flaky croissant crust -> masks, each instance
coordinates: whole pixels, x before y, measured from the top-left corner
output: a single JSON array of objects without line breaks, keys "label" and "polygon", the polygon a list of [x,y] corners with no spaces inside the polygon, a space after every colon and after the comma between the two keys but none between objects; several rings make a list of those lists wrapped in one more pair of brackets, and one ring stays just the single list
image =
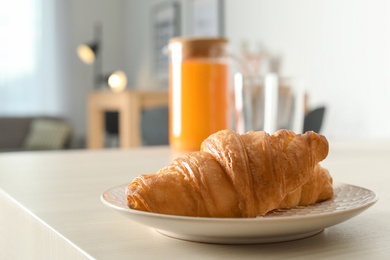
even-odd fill
[{"label": "flaky croissant crust", "polygon": [[[262,131],[245,133],[241,135],[231,130],[222,130],[210,136],[202,143],[200,151],[177,158],[168,166],[155,173],[141,175],[134,179],[128,186],[126,192],[129,208],[159,213],[188,216],[211,217],[254,217],[265,214],[274,209],[282,207],[292,207],[308,201],[312,203],[329,198],[333,195],[332,180],[328,172],[317,163],[326,158],[328,151],[328,142],[324,136],[311,132],[303,134],[296,134],[287,130],[281,130],[272,135]],[[316,185],[321,180],[324,185]],[[309,188],[304,189],[305,183]]]}]

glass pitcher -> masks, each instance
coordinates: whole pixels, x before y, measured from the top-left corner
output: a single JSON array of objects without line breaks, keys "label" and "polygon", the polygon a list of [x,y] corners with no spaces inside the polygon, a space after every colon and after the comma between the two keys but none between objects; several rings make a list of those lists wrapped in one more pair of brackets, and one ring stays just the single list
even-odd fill
[{"label": "glass pitcher", "polygon": [[199,150],[201,142],[210,135],[220,130],[230,128],[242,133],[251,130],[265,130],[271,134],[281,127],[288,128],[287,122],[291,119],[291,111],[296,110],[291,107],[292,96],[288,87],[287,91],[278,91],[283,90],[276,74],[268,74],[262,79],[258,78],[258,74],[243,60],[228,51],[228,39],[219,37],[206,37],[202,38],[186,37],[170,39],[169,46],[170,63],[169,70],[169,140],[171,148],[181,151],[190,151]]},{"label": "glass pitcher", "polygon": [[169,43],[170,62],[169,75],[169,98],[170,102],[169,109],[169,139],[170,145],[173,149],[182,151],[199,150],[201,142],[211,134],[223,129],[229,128],[229,60],[227,52],[227,47],[228,41],[224,38],[172,38]]}]

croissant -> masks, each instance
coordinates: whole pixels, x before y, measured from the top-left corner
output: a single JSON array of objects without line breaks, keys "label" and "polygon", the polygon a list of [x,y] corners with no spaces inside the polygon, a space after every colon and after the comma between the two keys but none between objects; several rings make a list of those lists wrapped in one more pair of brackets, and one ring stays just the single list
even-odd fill
[{"label": "croissant", "polygon": [[[296,134],[287,130],[280,130],[272,135],[262,131],[250,132],[241,135],[231,130],[222,130],[208,137],[201,145],[200,151],[191,153],[177,158],[168,166],[155,173],[147,174],[142,174],[134,179],[127,187],[126,191],[128,206],[133,209],[158,213],[186,216],[238,218],[248,218],[263,215],[272,210],[282,207],[292,207],[304,203],[314,203],[328,198],[333,195],[332,183],[324,185],[312,185],[320,179],[317,175],[321,175],[328,173],[324,168],[320,167],[318,163],[327,157],[328,151],[328,142],[324,136],[311,132],[303,134]],[[316,189],[327,189],[320,191]]]},{"label": "croissant", "polygon": [[314,169],[314,172],[311,179],[306,183],[291,193],[286,195],[286,196],[280,204],[278,208],[289,208],[297,206],[306,206],[329,199],[333,196],[333,181],[330,175],[328,170],[320,166],[320,164],[317,164]]}]

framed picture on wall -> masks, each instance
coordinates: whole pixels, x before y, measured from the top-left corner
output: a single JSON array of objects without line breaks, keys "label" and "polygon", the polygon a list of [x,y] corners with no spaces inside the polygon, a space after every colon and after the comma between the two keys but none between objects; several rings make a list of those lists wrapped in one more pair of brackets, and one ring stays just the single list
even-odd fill
[{"label": "framed picture on wall", "polygon": [[192,0],[192,32],[194,36],[224,36],[224,0]]},{"label": "framed picture on wall", "polygon": [[169,2],[163,2],[155,6],[154,7],[152,13],[153,36],[154,40],[153,46],[154,58],[154,64],[156,75],[158,79],[168,79],[168,74],[169,58],[167,53],[167,46],[170,39],[180,35],[180,4],[177,2],[167,1]]}]

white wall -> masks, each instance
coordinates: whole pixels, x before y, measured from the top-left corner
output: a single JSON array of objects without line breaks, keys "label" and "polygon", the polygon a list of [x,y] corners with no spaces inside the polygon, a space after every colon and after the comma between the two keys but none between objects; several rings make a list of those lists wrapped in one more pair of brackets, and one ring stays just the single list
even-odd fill
[{"label": "white wall", "polygon": [[281,76],[297,77],[304,82],[310,95],[310,106],[324,105],[328,107],[324,129],[324,134],[333,139],[380,138],[390,138],[390,122],[387,118],[390,108],[390,50],[390,2],[386,0],[293,0],[227,0],[226,5],[226,32],[231,41],[233,50],[239,53],[242,40],[246,40],[254,47],[258,43],[262,43],[274,54],[282,58]]},{"label": "white wall", "polygon": [[[226,0],[226,32],[234,52],[239,52],[242,41],[248,41],[252,47],[261,42],[274,54],[282,58],[281,75],[295,77],[305,82],[310,96],[310,106],[324,105],[328,107],[323,133],[332,139],[381,138],[390,138],[390,121],[386,117],[390,107],[390,49],[390,1],[383,0]],[[123,68],[129,76],[129,87],[150,88],[160,87],[153,77],[151,58],[152,45],[151,18],[151,8],[162,0],[139,1],[135,0],[96,1],[90,0],[71,0],[64,3],[70,20],[66,26],[66,62],[70,77],[63,80],[68,82],[68,113],[74,124],[77,136],[84,136],[86,131],[86,100],[88,92],[92,89],[92,69],[79,61],[74,50],[79,43],[91,39],[93,24],[96,20],[102,20],[104,29],[104,70],[108,72],[114,69]],[[181,0],[182,8],[182,31],[185,35],[189,30],[189,1]]]}]

